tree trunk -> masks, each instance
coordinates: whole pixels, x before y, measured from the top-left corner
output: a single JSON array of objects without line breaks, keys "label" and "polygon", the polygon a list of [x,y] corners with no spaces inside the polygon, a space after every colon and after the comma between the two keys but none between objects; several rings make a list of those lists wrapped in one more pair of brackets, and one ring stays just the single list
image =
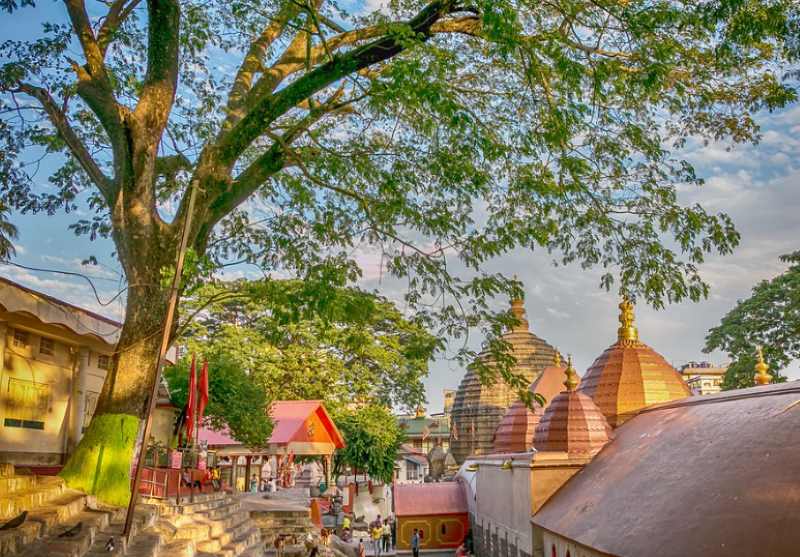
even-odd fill
[{"label": "tree trunk", "polygon": [[61,474],[68,486],[96,496],[99,500],[111,505],[125,506],[130,498],[130,471],[136,443],[147,408],[157,369],[157,362],[166,314],[168,289],[161,286],[161,268],[171,268],[173,249],[149,249],[147,256],[141,257],[131,266],[125,265],[129,285],[125,319],[112,368],[106,377],[96,412],[82,439],[69,458]]}]

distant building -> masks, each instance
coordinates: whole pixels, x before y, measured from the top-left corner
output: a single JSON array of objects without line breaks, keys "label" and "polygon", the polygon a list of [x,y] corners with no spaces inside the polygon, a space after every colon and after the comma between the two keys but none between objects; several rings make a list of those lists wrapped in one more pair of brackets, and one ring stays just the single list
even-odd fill
[{"label": "distant building", "polygon": [[[82,436],[92,417],[107,373],[112,367],[115,347],[122,325],[118,322],[0,277],[0,396],[0,462],[36,467],[61,465]],[[158,408],[154,416],[153,434],[156,439],[166,441],[170,436],[175,414],[164,388],[159,393]]]},{"label": "distant building", "polygon": [[398,416],[398,422],[406,437],[406,442],[420,452],[426,454],[438,443],[446,452],[449,448],[450,430],[450,417],[445,414],[437,414],[426,416],[424,408],[419,408],[416,414],[412,416]]},{"label": "distant building", "polygon": [[453,549],[459,546],[466,536],[469,526],[467,500],[459,482],[444,482],[419,485],[394,485],[395,514],[397,521],[397,549],[399,553],[411,553],[410,543],[415,528],[420,532],[420,547],[421,551]]},{"label": "distant building", "polygon": [[[461,464],[469,457],[492,454],[495,431],[509,408],[519,399],[518,391],[500,378],[494,384],[488,385],[483,382],[475,366],[469,366],[455,395],[452,410],[451,452],[457,463]],[[516,360],[513,370],[515,374],[524,376],[529,383],[539,377],[545,368],[552,365],[556,352],[555,348],[530,331],[522,299],[516,299],[511,302],[511,311],[518,323],[502,335],[502,340],[510,345],[510,352]],[[496,365],[490,352],[484,351],[478,357],[479,361],[490,367]]]},{"label": "distant building", "polygon": [[400,447],[395,465],[395,483],[401,484],[410,483],[422,483],[429,474],[429,464],[426,455],[419,450],[409,444],[405,443]]},{"label": "distant building", "polygon": [[692,361],[683,365],[680,370],[684,380],[691,390],[693,395],[703,395],[714,394],[720,392],[722,383],[728,367],[716,366],[708,362],[696,362]]}]

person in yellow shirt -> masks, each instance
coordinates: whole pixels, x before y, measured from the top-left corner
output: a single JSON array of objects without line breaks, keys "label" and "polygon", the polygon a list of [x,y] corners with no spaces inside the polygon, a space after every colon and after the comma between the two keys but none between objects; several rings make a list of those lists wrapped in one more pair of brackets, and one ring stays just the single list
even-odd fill
[{"label": "person in yellow shirt", "polygon": [[382,528],[379,522],[378,524],[373,524],[371,531],[371,538],[374,549],[374,557],[381,557]]}]

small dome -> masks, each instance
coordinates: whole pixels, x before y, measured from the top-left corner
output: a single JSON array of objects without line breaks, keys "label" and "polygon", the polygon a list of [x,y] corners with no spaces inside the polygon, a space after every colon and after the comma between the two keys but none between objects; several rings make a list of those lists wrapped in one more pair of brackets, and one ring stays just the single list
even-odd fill
[{"label": "small dome", "polygon": [[493,448],[494,452],[501,453],[527,452],[531,449],[535,430],[547,405],[562,390],[565,369],[561,361],[560,354],[556,353],[553,365],[544,368],[541,375],[531,384],[530,389],[532,393],[539,394],[545,399],[545,407],[534,403],[534,410],[529,409],[522,400],[516,401],[508,410],[495,431]]},{"label": "small dome", "polygon": [[637,330],[634,325],[633,305],[626,298],[619,306],[621,313],[619,318],[621,326],[618,330],[618,340],[597,358],[584,376],[580,388],[580,392],[590,396],[601,410],[612,427],[618,427],[644,407],[690,396],[691,392],[681,376],[660,354],[639,340]]},{"label": "small dome", "polygon": [[534,445],[537,451],[563,451],[573,455],[594,455],[610,440],[611,428],[600,410],[590,397],[575,390],[577,383],[577,377],[570,361],[566,371],[567,379],[564,383],[568,388],[556,396],[547,407],[535,431]]}]

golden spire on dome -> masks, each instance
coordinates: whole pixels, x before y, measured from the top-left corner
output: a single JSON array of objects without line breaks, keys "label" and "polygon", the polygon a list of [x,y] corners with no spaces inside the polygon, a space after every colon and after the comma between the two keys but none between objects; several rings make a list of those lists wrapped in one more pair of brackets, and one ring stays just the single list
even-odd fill
[{"label": "golden spire on dome", "polygon": [[529,330],[529,323],[526,317],[526,313],[523,300],[520,298],[515,298],[511,300],[511,312],[517,321],[518,323],[512,327],[512,331],[525,330]]},{"label": "golden spire on dome", "polygon": [[562,361],[560,351],[556,350],[554,355],[553,364],[554,362],[554,367],[561,367],[562,365]]},{"label": "golden spire on dome", "polygon": [[770,383],[772,379],[771,375],[767,373],[769,368],[768,364],[765,363],[762,348],[759,344],[757,347],[757,354],[758,360],[755,366],[756,375],[755,376],[755,383],[759,385],[765,385]]},{"label": "golden spire on dome", "polygon": [[567,366],[565,371],[566,379],[563,383],[569,392],[575,391],[578,384],[577,375],[574,368],[572,362],[572,358],[569,354]]},{"label": "golden spire on dome", "polygon": [[619,305],[620,312],[619,321],[621,325],[618,330],[618,342],[630,345],[638,343],[638,330],[634,324],[634,306],[626,295]]}]

